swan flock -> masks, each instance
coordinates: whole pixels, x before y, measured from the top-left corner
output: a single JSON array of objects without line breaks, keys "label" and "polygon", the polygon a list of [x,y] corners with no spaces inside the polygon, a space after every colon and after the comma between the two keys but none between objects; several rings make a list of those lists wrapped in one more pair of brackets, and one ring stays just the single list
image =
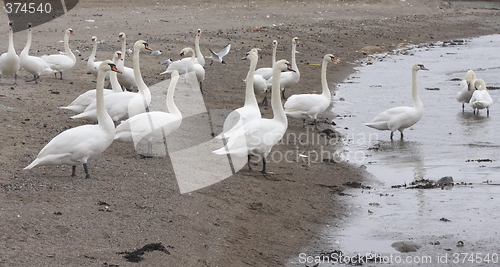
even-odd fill
[{"label": "swan flock", "polygon": [[[127,53],[125,32],[119,32],[120,49],[107,59],[101,56],[96,60],[98,52],[104,54],[98,47],[97,37],[90,38],[92,50],[86,65],[86,70],[98,79],[94,87],[90,79],[87,87],[71,104],[60,106],[61,112],[75,112],[71,119],[85,119],[87,123],[64,131],[52,138],[40,151],[34,160],[23,169],[29,170],[36,166],[55,165],[72,165],[72,176],[76,176],[76,165],[83,165],[86,178],[91,177],[87,160],[102,153],[115,141],[136,144],[143,141],[148,143],[148,156],[154,156],[150,143],[154,141],[166,141],[165,137],[182,126],[183,107],[177,107],[174,94],[180,78],[190,73],[196,76],[201,93],[210,95],[213,88],[202,87],[204,79],[211,79],[211,68],[218,68],[225,65],[205,66],[205,59],[228,65],[237,63],[229,59],[231,44],[226,45],[219,53],[205,47],[211,56],[203,56],[200,44],[201,30],[197,29],[195,37],[194,49],[188,46],[181,50],[179,61],[166,60],[167,70],[155,74],[170,76],[171,81],[168,87],[166,99],[154,99],[141,71],[140,52],[144,50],[153,51],[146,40],[136,40],[132,50],[132,67],[126,67],[124,63]],[[257,68],[260,49],[252,48],[242,59],[248,60],[249,69],[244,78],[245,83],[240,97],[244,100],[243,106],[232,111],[227,116],[216,139],[223,140],[224,146],[212,151],[214,155],[246,158],[249,170],[253,170],[250,160],[255,155],[262,161],[261,174],[270,174],[267,157],[275,146],[279,143],[290,128],[288,118],[302,119],[302,128],[306,128],[306,119],[312,119],[315,131],[319,129],[318,117],[332,105],[332,94],[327,81],[329,62],[339,63],[333,54],[328,53],[323,56],[319,73],[320,88],[307,88],[307,81],[301,81],[296,58],[299,38],[293,36],[291,48],[291,63],[285,59],[277,60],[277,41],[273,40],[271,67]],[[32,27],[28,24],[26,45],[18,57],[15,51],[13,41],[12,24],[9,24],[9,50],[0,57],[0,69],[2,76],[13,75],[17,84],[17,74],[21,69],[34,76],[29,82],[39,83],[43,75],[53,73],[63,81],[63,73],[78,71],[76,57],[70,44],[70,36],[75,34],[71,27],[64,31],[64,53],[39,56],[28,55],[33,44]],[[419,97],[417,83],[417,71],[428,70],[422,63],[412,65],[412,81],[411,94],[414,105],[386,109],[365,125],[378,130],[389,131],[391,141],[395,132],[399,130],[402,140],[404,130],[418,123],[424,114],[424,105]],[[475,113],[484,108],[488,116],[492,102],[484,80],[476,78],[475,73],[469,70],[455,98],[465,110],[465,104],[469,104]],[[267,104],[257,102],[256,94],[266,94],[271,93],[272,118],[265,118],[261,107]],[[162,100],[167,106],[167,110],[149,111],[150,103]],[[285,89],[293,86],[299,93],[285,97]],[[105,89],[105,82],[108,78],[112,89]],[[221,75],[220,79],[230,78]]]}]

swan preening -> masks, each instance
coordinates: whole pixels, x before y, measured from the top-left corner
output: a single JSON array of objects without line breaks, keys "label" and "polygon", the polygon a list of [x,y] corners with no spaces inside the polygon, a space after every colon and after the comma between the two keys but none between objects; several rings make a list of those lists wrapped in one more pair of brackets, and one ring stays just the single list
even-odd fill
[{"label": "swan preening", "polygon": [[212,66],[213,62],[217,62],[220,63],[225,64],[225,62],[223,59],[224,55],[225,56],[229,53],[231,46],[231,44],[228,44],[222,48],[218,53],[216,53],[211,49],[209,49],[210,53],[210,56],[206,57],[207,59],[211,59],[211,64]]},{"label": "swan preening", "polygon": [[475,89],[474,88],[474,84],[476,80],[476,76],[473,70],[468,70],[466,74],[466,76],[465,80],[462,80],[460,84],[460,88],[461,90],[457,93],[456,98],[456,100],[460,103],[462,103],[462,109],[464,112],[464,107],[465,103],[469,103],[473,93],[474,93]]},{"label": "swan preening", "polygon": [[[130,117],[146,111],[151,102],[151,94],[149,89],[143,80],[140,69],[139,56],[141,49],[151,50],[148,43],[142,40],[140,40],[135,42],[133,52],[133,68],[136,81],[138,87],[138,91],[137,93],[125,91],[120,93],[109,94],[104,97],[106,109],[108,113],[114,121],[118,121],[124,118]],[[73,119],[80,118],[91,119],[95,120],[97,116],[96,109],[96,102],[92,102],[82,113],[71,117]]]},{"label": "swan preening", "polygon": [[115,141],[128,142],[133,142],[136,147],[139,142],[146,140],[148,143],[148,156],[152,156],[152,142],[155,140],[161,140],[180,127],[182,120],[182,116],[180,111],[175,104],[174,99],[174,93],[177,82],[179,78],[178,70],[173,70],[171,74],[171,80],[167,92],[166,103],[169,113],[160,111],[154,111],[138,114],[128,119],[117,126],[115,136]]},{"label": "swan preening", "polygon": [[86,174],[86,178],[90,178],[87,163],[88,158],[98,155],[112,144],[115,133],[114,124],[110,117],[107,113],[104,104],[104,97],[103,93],[105,76],[108,71],[120,72],[110,60],[106,60],[101,63],[98,71],[96,100],[97,104],[97,118],[98,124],[92,125],[84,125],[69,129],[61,133],[52,139],[40,152],[34,161],[24,169],[30,169],[36,166],[53,165],[72,165],[72,176],[76,176],[76,165],[83,164],[84,169]]},{"label": "swan preening", "polygon": [[31,74],[33,75],[33,79],[26,81],[29,82],[33,81],[38,84],[38,80],[42,74],[47,73],[52,73],[54,72],[50,67],[48,63],[39,57],[29,55],[29,51],[31,46],[32,38],[32,26],[30,22],[28,25],[28,32],[26,45],[20,54],[20,66]]},{"label": "swan preening", "polygon": [[473,112],[479,114],[479,109],[486,109],[487,111],[487,115],[489,115],[489,107],[492,105],[493,101],[487,90],[484,80],[480,79],[476,79],[473,85],[476,90],[473,90],[473,93],[469,102],[470,106],[473,108]]},{"label": "swan preening", "polygon": [[290,117],[294,118],[303,119],[303,125],[305,128],[305,119],[310,118],[314,119],[315,130],[317,128],[317,115],[325,111],[330,105],[332,96],[327,84],[326,75],[327,66],[328,62],[337,62],[333,54],[328,54],[324,56],[322,63],[321,74],[322,94],[303,94],[293,95],[288,98],[284,105],[285,114]]},{"label": "swan preening", "polygon": [[366,123],[365,125],[379,130],[387,130],[391,131],[390,139],[392,140],[394,132],[398,130],[401,134],[401,139],[404,137],[403,132],[406,128],[410,127],[416,123],[420,120],[422,116],[424,111],[424,107],[418,95],[417,82],[417,71],[422,70],[429,70],[422,64],[418,63],[412,66],[412,97],[414,105],[413,107],[397,107],[386,110],[375,117],[370,123]]},{"label": "swan preening", "polygon": [[247,75],[246,82],[245,99],[244,106],[237,109],[231,112],[226,118],[223,125],[223,129],[222,133],[217,137],[222,138],[227,138],[231,136],[237,130],[248,122],[256,119],[260,119],[261,115],[254,91],[253,82],[255,70],[258,60],[258,52],[255,48],[248,52],[243,59],[248,59],[250,62],[250,68]]},{"label": "swan preening", "polygon": [[16,54],[14,46],[13,37],[13,31],[12,27],[13,23],[11,20],[8,25],[9,25],[9,36],[8,41],[9,43],[7,52],[0,55],[0,73],[1,77],[9,75],[14,75],[15,81],[13,85],[17,85],[17,74],[20,68],[20,57]]},{"label": "swan preening", "polygon": [[69,39],[70,35],[74,35],[74,32],[71,28],[65,29],[64,42],[65,55],[59,54],[45,55],[41,58],[48,63],[51,69],[55,71],[54,73],[57,79],[57,72],[61,73],[60,74],[60,79],[63,80],[62,72],[66,70],[71,69],[76,63],[76,58],[74,54],[69,47]]},{"label": "swan preening", "polygon": [[262,158],[263,167],[261,171],[263,174],[267,174],[266,167],[266,158],[273,146],[279,142],[287,130],[288,122],[282,106],[279,89],[279,79],[281,72],[287,70],[294,71],[289,62],[285,60],[281,60],[275,63],[273,77],[277,78],[273,81],[272,90],[271,103],[274,116],[272,120],[263,118],[251,120],[241,127],[234,133],[229,138],[226,146],[212,152],[221,155],[229,154],[233,157],[242,157],[247,156],[249,170],[252,170],[250,163],[251,156],[254,155]]}]

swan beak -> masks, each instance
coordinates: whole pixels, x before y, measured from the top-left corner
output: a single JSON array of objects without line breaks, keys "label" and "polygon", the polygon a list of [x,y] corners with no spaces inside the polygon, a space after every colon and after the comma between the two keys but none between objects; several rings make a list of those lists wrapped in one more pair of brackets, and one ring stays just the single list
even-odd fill
[{"label": "swan beak", "polygon": [[289,65],[287,68],[287,70],[294,72],[296,72],[296,70],[295,70]]},{"label": "swan beak", "polygon": [[148,43],[145,43],[144,46],[146,50],[152,51],[152,49],[150,48]]},{"label": "swan beak", "polygon": [[111,70],[116,72],[122,74],[122,71],[118,70],[120,69],[117,69],[116,65],[112,64],[114,65],[111,65]]},{"label": "swan beak", "polygon": [[183,51],[180,55],[180,59],[183,59],[185,55]]}]

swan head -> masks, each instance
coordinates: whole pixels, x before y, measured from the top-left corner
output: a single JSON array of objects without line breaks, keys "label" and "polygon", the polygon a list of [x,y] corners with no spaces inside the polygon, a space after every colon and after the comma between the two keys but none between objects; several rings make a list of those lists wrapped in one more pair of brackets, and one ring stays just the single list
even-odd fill
[{"label": "swan head", "polygon": [[200,36],[201,34],[201,29],[197,29],[197,35]]},{"label": "swan head", "polygon": [[328,62],[329,61],[336,63],[338,62],[334,55],[332,54],[328,54],[324,56],[324,60]]},{"label": "swan head", "polygon": [[32,27],[32,24],[30,23],[28,23],[27,26],[30,31]]},{"label": "swan head", "polygon": [[180,53],[180,59],[184,58],[187,54],[189,54],[194,55],[194,51],[193,49],[189,47],[186,47],[182,49]]},{"label": "swan head", "polygon": [[258,58],[258,48],[253,48],[252,50],[246,53],[245,57],[241,58],[241,60],[257,60]]},{"label": "swan head", "polygon": [[127,35],[123,32],[120,32],[118,36],[118,41],[122,41],[125,40],[126,36]]},{"label": "swan head", "polygon": [[278,46],[277,45],[277,40],[273,40],[272,45],[274,47]]},{"label": "swan head", "polygon": [[428,70],[424,65],[420,63],[416,63],[413,67],[412,69],[415,71],[422,70]]},{"label": "swan head", "polygon": [[284,71],[290,71],[295,72],[297,71],[293,69],[291,65],[287,60],[283,59],[281,60],[280,60],[275,63],[275,67],[279,69],[279,70],[283,72]]},{"label": "swan head", "polygon": [[475,78],[476,80],[476,76],[473,70],[468,70],[466,74],[466,80],[467,84],[470,84]]},{"label": "swan head", "polygon": [[115,63],[119,61],[117,60],[123,60],[122,56],[122,52],[120,51],[115,51],[113,58],[113,60],[111,60]]},{"label": "swan head", "polygon": [[149,45],[146,41],[142,40],[139,40],[134,43],[134,51],[139,51],[143,48],[149,51],[153,51],[152,50],[149,46]]},{"label": "swan head", "polygon": [[91,44],[94,45],[96,43],[97,37],[96,36],[92,36],[91,40]]},{"label": "swan head", "polygon": [[9,21],[9,25],[8,23],[10,29],[12,29],[13,23],[13,21]]},{"label": "swan head", "polygon": [[74,30],[73,32],[72,28],[67,28],[69,29],[66,29],[65,33],[68,34],[74,35]]},{"label": "swan head", "polygon": [[474,82],[474,86],[476,90],[486,90],[486,85],[483,79],[478,79]]},{"label": "swan head", "polygon": [[107,72],[108,71],[114,71],[118,73],[122,73],[111,60],[104,60],[99,66],[99,71]]}]

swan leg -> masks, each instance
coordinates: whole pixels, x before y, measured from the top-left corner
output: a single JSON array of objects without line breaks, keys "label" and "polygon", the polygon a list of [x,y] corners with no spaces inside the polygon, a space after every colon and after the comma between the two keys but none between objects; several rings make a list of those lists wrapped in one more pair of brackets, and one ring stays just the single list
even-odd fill
[{"label": "swan leg", "polygon": [[303,120],[303,128],[305,128],[306,124],[306,120],[304,118]]},{"label": "swan leg", "polygon": [[254,170],[252,169],[250,159],[251,161],[251,156],[250,153],[247,157],[247,162],[249,170],[250,171]]},{"label": "swan leg", "polygon": [[404,135],[402,131],[400,131],[401,136],[400,134],[401,137],[399,138],[403,139]]},{"label": "swan leg", "polygon": [[315,117],[314,122],[315,130],[319,130],[318,129],[317,119]]},{"label": "swan leg", "polygon": [[209,93],[207,91],[202,89],[202,82],[199,82],[199,86],[202,94],[207,93]]},{"label": "swan leg", "polygon": [[26,82],[33,82],[33,81],[37,84],[38,84],[37,80],[41,77],[37,75],[33,75],[35,76],[31,79],[30,80],[26,80]]},{"label": "swan leg", "polygon": [[281,91],[281,95],[284,100],[287,100],[287,97],[285,95],[285,89],[284,87]]},{"label": "swan leg", "polygon": [[464,113],[464,102],[462,102],[462,110]]},{"label": "swan leg", "polygon": [[267,90],[265,93],[265,95],[261,103],[263,106],[268,106],[267,94]]},{"label": "swan leg", "polygon": [[76,176],[76,166],[72,166],[72,172],[71,176],[74,177]]},{"label": "swan leg", "polygon": [[264,156],[262,159],[263,164],[263,168],[261,172],[263,174],[274,174],[274,172],[267,172],[266,169],[266,160]]},{"label": "swan leg", "polygon": [[489,116],[489,108],[487,108],[487,116]]},{"label": "swan leg", "polygon": [[13,85],[13,86],[17,86],[17,75],[18,77],[17,73],[14,75],[15,81]]},{"label": "swan leg", "polygon": [[391,132],[390,137],[391,140],[393,140],[393,136],[394,132]]},{"label": "swan leg", "polygon": [[83,167],[86,174],[86,178],[91,178],[88,170],[88,166],[87,163],[83,163]]}]

